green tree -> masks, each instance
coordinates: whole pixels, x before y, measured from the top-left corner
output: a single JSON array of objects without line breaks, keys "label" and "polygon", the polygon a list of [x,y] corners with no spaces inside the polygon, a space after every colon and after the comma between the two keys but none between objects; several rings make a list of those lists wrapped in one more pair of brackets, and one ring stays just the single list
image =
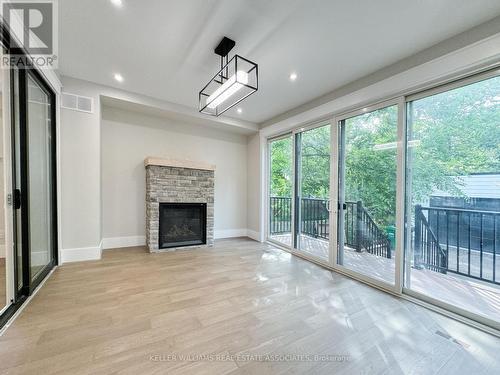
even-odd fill
[{"label": "green tree", "polygon": [[392,106],[380,110],[355,117],[345,121],[345,193],[346,201],[356,202],[360,200],[377,223],[382,226],[389,225],[395,222],[397,156],[396,142],[397,138],[397,106]]},{"label": "green tree", "polygon": [[[408,145],[407,166],[412,205],[423,202],[437,189],[458,196],[465,197],[460,181],[455,177],[478,173],[500,173],[500,76],[408,103]],[[392,106],[346,120],[345,127],[346,146],[345,155],[345,192],[347,201],[361,200],[377,223],[382,226],[394,224],[396,208],[397,126],[397,106]],[[328,198],[330,183],[330,127],[326,126],[303,132],[300,145],[301,177],[302,197]],[[271,143],[271,194],[281,196],[291,196],[292,184],[292,137]]]},{"label": "green tree", "polygon": [[271,168],[270,175],[271,175],[270,182],[270,192],[271,196],[284,197],[291,197],[292,193],[292,163],[293,158],[292,149],[292,138],[288,137],[270,143],[270,170]]},{"label": "green tree", "polygon": [[456,176],[464,176],[474,173],[483,173],[500,172],[500,77],[491,79],[421,99],[409,104],[409,139],[418,141],[416,145],[409,150],[409,165],[412,169],[412,195],[414,203],[422,202],[433,191],[437,189],[451,193],[452,195],[466,197]]},{"label": "green tree", "polygon": [[307,198],[318,198],[329,199],[330,177],[330,125],[315,128],[302,133],[300,137],[300,151],[299,155],[300,163],[300,184],[302,197]]}]

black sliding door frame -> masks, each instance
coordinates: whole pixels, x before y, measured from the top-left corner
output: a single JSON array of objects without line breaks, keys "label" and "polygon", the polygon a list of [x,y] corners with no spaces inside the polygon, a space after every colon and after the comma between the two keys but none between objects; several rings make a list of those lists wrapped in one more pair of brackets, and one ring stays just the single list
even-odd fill
[{"label": "black sliding door frame", "polygon": [[[26,69],[10,68],[10,83],[10,91],[9,106],[11,115],[8,123],[4,123],[5,128],[10,126],[11,146],[11,181],[12,190],[4,193],[9,195],[9,205],[12,205],[12,246],[5,250],[12,252],[13,279],[11,284],[14,288],[10,305],[0,316],[0,329],[13,316],[18,309],[36,289],[58,263],[57,179],[56,96],[54,89],[50,86],[36,67],[32,66]],[[50,237],[49,261],[35,277],[31,280],[31,254],[29,224],[30,215],[29,198],[29,151],[28,128],[29,121],[28,100],[29,96],[28,77],[47,95],[49,108],[50,124],[49,152],[50,156],[50,205],[51,213],[50,221],[43,225],[51,225]],[[0,21],[0,37],[4,54],[9,54],[9,48],[16,47],[19,52],[25,50],[16,46],[10,36],[10,32],[4,23]],[[22,257],[19,262],[19,253]],[[29,56],[25,51],[24,56]]]},{"label": "black sliding door frame", "polygon": [[[19,166],[21,171],[21,211],[23,271],[23,288],[27,288],[24,293],[31,294],[57,263],[57,208],[56,145],[56,130],[55,117],[56,119],[55,106],[56,102],[54,93],[50,87],[45,81],[38,71],[34,69],[24,69],[19,71],[20,129],[20,146],[21,165]],[[48,249],[51,258],[49,262],[37,276],[32,281],[30,272],[31,266],[31,251],[29,220],[30,216],[29,197],[30,190],[29,181],[29,140],[27,131],[29,122],[28,97],[28,76],[46,93],[49,99],[50,117],[50,136],[51,192],[51,216],[52,234],[51,249]]]}]

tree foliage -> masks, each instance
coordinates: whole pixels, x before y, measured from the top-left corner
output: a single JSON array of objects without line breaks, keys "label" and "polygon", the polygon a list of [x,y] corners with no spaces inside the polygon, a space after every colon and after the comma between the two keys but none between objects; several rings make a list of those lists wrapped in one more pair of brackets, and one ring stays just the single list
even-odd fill
[{"label": "tree foliage", "polygon": [[436,189],[448,192],[456,196],[464,196],[460,182],[456,177],[479,173],[500,172],[500,76],[492,79],[480,82],[418,100],[409,105],[409,139],[419,141],[415,147],[410,148],[409,163],[412,178],[411,191],[414,203],[425,201],[429,194]]},{"label": "tree foliage", "polygon": [[[425,202],[434,191],[441,190],[456,196],[465,196],[458,177],[478,173],[500,173],[500,76],[408,103],[407,109],[408,124],[407,171],[408,185],[413,204]],[[361,201],[379,225],[390,225],[395,223],[397,155],[397,106],[392,106],[345,120],[345,194],[348,201]],[[302,197],[328,198],[330,183],[330,126],[324,126],[302,133],[298,141],[301,176],[300,184]],[[271,195],[292,197],[292,171],[293,149],[292,136],[271,143]]]},{"label": "tree foliage", "polygon": [[271,165],[270,192],[271,196],[284,197],[292,197],[293,171],[292,137],[288,137],[274,141],[270,145],[270,159]]},{"label": "tree foliage", "polygon": [[345,195],[346,201],[362,201],[363,206],[367,208],[372,217],[381,225],[388,225],[394,223],[395,219],[396,189],[397,155],[396,143],[397,139],[397,106],[393,106],[355,117],[345,121]]}]

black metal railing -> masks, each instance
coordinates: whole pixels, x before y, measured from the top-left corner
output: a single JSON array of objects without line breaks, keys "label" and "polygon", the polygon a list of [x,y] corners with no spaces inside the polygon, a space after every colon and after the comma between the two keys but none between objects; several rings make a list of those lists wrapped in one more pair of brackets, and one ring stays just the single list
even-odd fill
[{"label": "black metal railing", "polygon": [[328,210],[329,200],[314,198],[301,198],[301,213],[300,217],[301,221],[301,231],[302,233],[315,238],[319,238],[327,240],[329,239],[329,212]]},{"label": "black metal railing", "polygon": [[415,208],[415,221],[414,242],[415,246],[414,259],[414,263],[418,269],[424,267],[431,270],[442,273],[447,273],[447,261],[448,257],[444,250],[441,247],[438,240],[425,215],[424,214],[421,206],[417,205]]},{"label": "black metal railing", "polygon": [[[500,279],[497,275],[500,271],[500,253],[498,249],[500,242],[500,212],[449,208],[425,207],[416,204],[413,230],[414,264],[415,268],[423,268],[442,273],[450,272],[485,281],[500,284]],[[360,201],[356,202],[348,201],[344,209],[344,227],[345,243],[357,251],[366,251],[371,254],[391,258],[393,249],[386,232],[380,228]],[[316,238],[329,239],[329,227],[328,200],[313,198],[301,198],[301,229],[303,234]],[[292,199],[288,197],[270,197],[270,235],[291,233],[292,225]]]},{"label": "black metal railing", "polygon": [[[347,245],[352,247],[358,251],[364,250],[371,254],[391,258],[391,244],[385,232],[379,228],[360,201],[358,202],[346,202],[345,217],[345,241]],[[328,210],[329,200],[317,198],[301,198],[301,210],[300,214],[301,226],[301,232],[306,235],[327,240],[329,239],[329,212]],[[270,235],[277,235],[291,232],[291,223],[292,199],[289,197],[270,197]]]},{"label": "black metal railing", "polygon": [[276,235],[283,234],[291,232],[291,221],[292,199],[289,197],[270,197],[270,235]]},{"label": "black metal railing", "polygon": [[497,277],[497,263],[500,256],[497,252],[500,241],[500,212],[449,208],[425,207],[418,205],[415,207],[414,236],[414,266],[427,268],[443,273],[450,272],[482,280],[487,282],[500,283]]},{"label": "black metal railing", "polygon": [[[301,198],[301,229],[303,234],[316,238],[329,239],[329,227],[328,200],[315,198]],[[292,199],[289,197],[270,197],[270,235],[277,235],[291,232],[291,221]]]},{"label": "black metal railing", "polygon": [[346,244],[355,248],[359,253],[363,249],[371,254],[388,258],[392,257],[391,243],[385,231],[379,228],[367,210],[363,205],[361,201],[353,202],[346,202],[345,215],[344,235]]}]

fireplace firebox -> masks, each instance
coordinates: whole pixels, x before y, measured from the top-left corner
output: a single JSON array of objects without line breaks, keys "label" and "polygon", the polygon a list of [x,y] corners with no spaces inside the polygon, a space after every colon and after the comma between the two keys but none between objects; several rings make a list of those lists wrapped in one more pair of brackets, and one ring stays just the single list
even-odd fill
[{"label": "fireplace firebox", "polygon": [[159,203],[159,248],[175,248],[179,247],[201,245],[206,244],[206,233],[207,207],[207,203]]}]

